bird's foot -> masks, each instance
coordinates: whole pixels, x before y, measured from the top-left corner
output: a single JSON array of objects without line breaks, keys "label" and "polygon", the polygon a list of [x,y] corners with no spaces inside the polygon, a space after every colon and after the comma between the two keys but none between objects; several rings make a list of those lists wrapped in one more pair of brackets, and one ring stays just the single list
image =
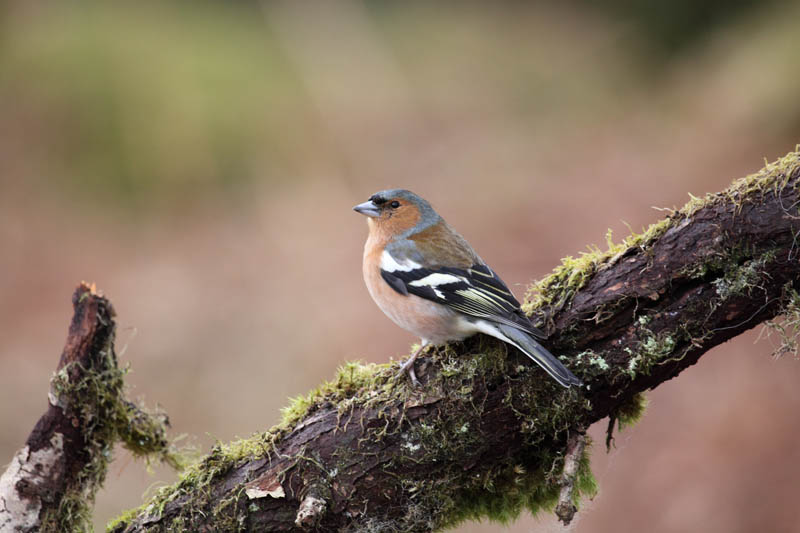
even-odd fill
[{"label": "bird's foot", "polygon": [[421,384],[416,376],[414,366],[415,361],[425,347],[425,345],[423,345],[411,355],[408,360],[401,365],[400,370],[395,375],[395,379],[402,378],[406,374],[410,377],[413,387],[421,387]]}]

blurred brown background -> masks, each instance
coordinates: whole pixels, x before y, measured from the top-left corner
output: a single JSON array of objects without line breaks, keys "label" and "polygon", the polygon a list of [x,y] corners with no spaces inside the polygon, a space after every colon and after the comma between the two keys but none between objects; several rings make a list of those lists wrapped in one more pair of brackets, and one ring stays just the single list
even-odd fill
[{"label": "blurred brown background", "polygon": [[[4,2],[0,9],[0,460],[8,462],[45,406],[48,381],[57,362],[71,314],[70,294],[79,280],[94,281],[112,300],[119,314],[118,350],[130,365],[132,393],[169,411],[175,434],[191,434],[201,449],[270,427],[289,396],[305,393],[347,359],[382,361],[405,354],[413,339],[380,314],[364,289],[359,268],[366,223],[349,208],[389,185],[410,188],[428,198],[522,297],[527,283],[546,274],[563,257],[604,242],[607,227],[619,238],[663,216],[651,206],[680,207],[693,194],[715,191],[795,147],[800,137],[800,4],[784,2],[661,2],[638,0],[466,3],[347,1],[321,3],[182,2],[94,3]],[[596,427],[593,461],[601,494],[581,512],[573,532],[800,531],[798,426],[800,365],[790,357],[773,361],[769,339],[754,343],[759,329],[707,354],[697,366],[652,393],[648,414],[638,426],[621,434],[610,455],[601,447],[603,427]],[[121,510],[138,505],[147,489],[176,479],[162,467],[149,474],[120,449],[96,508],[98,530]],[[522,516],[509,531],[562,531],[553,518]],[[458,532],[498,531],[498,524],[464,524]]]}]

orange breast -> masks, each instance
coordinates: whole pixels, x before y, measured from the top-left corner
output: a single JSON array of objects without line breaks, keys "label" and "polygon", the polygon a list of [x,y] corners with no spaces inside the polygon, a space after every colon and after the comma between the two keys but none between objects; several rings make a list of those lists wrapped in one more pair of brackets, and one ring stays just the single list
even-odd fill
[{"label": "orange breast", "polygon": [[468,322],[458,313],[444,306],[411,294],[403,295],[392,289],[381,276],[380,267],[383,245],[371,236],[365,246],[363,264],[363,276],[370,295],[382,311],[400,327],[433,344],[440,344],[450,340],[460,340],[476,332]]}]

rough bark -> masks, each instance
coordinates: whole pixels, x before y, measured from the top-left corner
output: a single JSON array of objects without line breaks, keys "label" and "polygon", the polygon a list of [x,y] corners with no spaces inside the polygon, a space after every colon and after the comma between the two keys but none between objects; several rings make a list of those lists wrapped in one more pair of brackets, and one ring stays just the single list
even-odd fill
[{"label": "rough bark", "polygon": [[393,379],[397,365],[345,365],[334,380],[292,404],[280,426],[249,439],[215,447],[209,455],[185,472],[180,483],[162,490],[144,506],[125,515],[109,527],[113,532],[178,531],[431,531],[471,518],[510,519],[524,509],[556,508],[567,522],[581,495],[594,490],[583,445],[585,428],[604,417],[627,422],[641,413],[641,393],[680,374],[709,349],[786,310],[800,314],[798,244],[800,232],[800,154],[793,153],[721,193],[696,200],[648,230],[609,250],[568,261],[537,286],[526,308],[550,334],[549,345],[586,384],[585,388],[561,389],[521,355],[495,340],[481,336],[428,352],[416,366],[421,388]]},{"label": "rough bark", "polygon": [[416,367],[422,388],[391,380],[395,368],[348,365],[334,380],[295,405],[281,426],[251,439],[218,447],[174,486],[161,491],[151,503],[114,524],[114,532],[193,530],[278,531],[431,531],[474,517],[509,519],[524,509],[552,508],[558,502],[565,521],[572,517],[569,501],[593,489],[585,455],[577,458],[575,445],[587,426],[605,417],[626,422],[639,415],[641,393],[679,374],[710,349],[797,304],[799,261],[796,235],[800,232],[799,157],[795,152],[716,195],[694,200],[646,232],[610,250],[568,261],[539,286],[527,308],[550,334],[549,345],[587,385],[582,389],[561,390],[514,350],[482,336],[429,352]]},{"label": "rough bark", "polygon": [[110,449],[117,440],[122,440],[137,453],[165,453],[168,449],[163,418],[149,415],[124,398],[122,382],[123,371],[118,368],[113,346],[115,328],[114,311],[109,301],[95,292],[93,287],[81,283],[73,295],[74,316],[69,329],[68,337],[55,374],[51,381],[48,408],[38,421],[22,449],[18,451],[0,480],[0,532],[14,532],[91,530],[91,505],[96,491],[104,481]]}]

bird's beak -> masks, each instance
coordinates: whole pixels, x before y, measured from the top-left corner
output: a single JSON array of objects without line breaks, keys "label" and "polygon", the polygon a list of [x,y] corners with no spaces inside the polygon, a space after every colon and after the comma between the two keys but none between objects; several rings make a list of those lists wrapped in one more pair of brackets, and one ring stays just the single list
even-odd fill
[{"label": "bird's beak", "polygon": [[355,206],[353,209],[355,211],[366,216],[376,218],[380,216],[380,209],[375,203],[370,200]]}]

